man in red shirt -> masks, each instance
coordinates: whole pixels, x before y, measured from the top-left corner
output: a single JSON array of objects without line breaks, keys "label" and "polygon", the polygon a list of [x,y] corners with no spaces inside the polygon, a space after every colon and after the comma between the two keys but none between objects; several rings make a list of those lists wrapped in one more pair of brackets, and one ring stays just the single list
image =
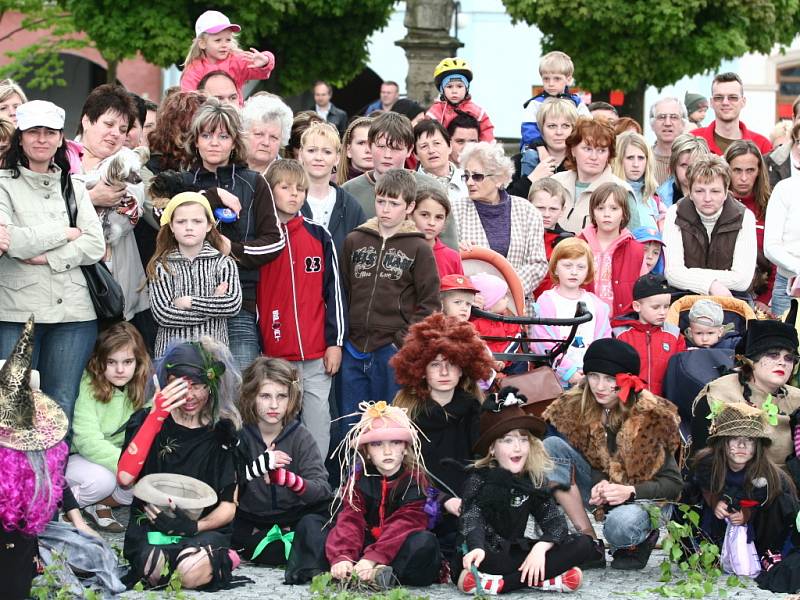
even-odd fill
[{"label": "man in red shirt", "polygon": [[741,139],[751,140],[756,144],[763,155],[771,151],[772,146],[768,139],[761,135],[749,130],[739,118],[741,111],[746,104],[741,78],[736,73],[729,72],[716,75],[712,83],[711,105],[715,114],[715,119],[709,126],[695,129],[691,132],[695,136],[704,138],[707,142],[711,152],[721,156],[733,141]]}]

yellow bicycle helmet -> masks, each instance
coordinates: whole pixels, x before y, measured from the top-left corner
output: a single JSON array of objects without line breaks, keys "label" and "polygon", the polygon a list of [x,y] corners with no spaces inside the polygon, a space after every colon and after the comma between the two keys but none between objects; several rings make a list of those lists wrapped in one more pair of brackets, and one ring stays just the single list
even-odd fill
[{"label": "yellow bicycle helmet", "polygon": [[434,81],[437,89],[441,90],[444,79],[453,75],[460,75],[467,79],[468,83],[472,81],[473,76],[472,71],[468,64],[463,58],[456,57],[442,59],[434,70]]}]

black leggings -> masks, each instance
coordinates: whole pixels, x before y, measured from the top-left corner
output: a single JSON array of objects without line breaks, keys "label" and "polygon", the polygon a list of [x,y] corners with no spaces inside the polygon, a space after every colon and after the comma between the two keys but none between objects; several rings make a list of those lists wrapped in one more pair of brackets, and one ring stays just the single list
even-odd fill
[{"label": "black leggings", "polygon": [[[584,562],[592,557],[595,551],[592,540],[589,536],[580,534],[571,534],[560,543],[556,544],[546,553],[545,568],[545,579],[551,579]],[[480,572],[497,575],[502,575],[504,581],[503,592],[508,592],[527,587],[527,584],[520,581],[521,573],[518,569],[529,553],[529,549],[525,549],[515,544],[510,547],[508,552],[496,553],[487,551],[484,559],[479,568]],[[463,555],[459,554],[453,564],[453,580],[457,581],[461,571]]]}]

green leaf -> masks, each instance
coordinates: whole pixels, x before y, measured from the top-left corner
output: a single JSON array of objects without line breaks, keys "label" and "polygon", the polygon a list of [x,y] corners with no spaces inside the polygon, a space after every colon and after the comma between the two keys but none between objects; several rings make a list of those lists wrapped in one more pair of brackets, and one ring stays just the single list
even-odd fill
[{"label": "green leaf", "polygon": [[693,510],[689,512],[686,515],[690,522],[696,527],[700,526],[699,525],[700,515],[695,511]]},{"label": "green leaf", "polygon": [[738,576],[734,575],[731,575],[727,577],[726,581],[726,585],[729,587],[737,587],[742,586],[742,583]]},{"label": "green leaf", "polygon": [[676,562],[683,556],[683,552],[681,546],[679,545],[674,545],[671,549],[671,551],[670,555],[672,560]]}]

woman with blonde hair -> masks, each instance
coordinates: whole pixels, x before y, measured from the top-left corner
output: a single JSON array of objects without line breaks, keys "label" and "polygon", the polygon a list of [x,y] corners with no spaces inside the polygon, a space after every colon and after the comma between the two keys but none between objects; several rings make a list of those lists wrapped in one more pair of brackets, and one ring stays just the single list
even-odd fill
[{"label": "woman with blonde hair", "polygon": [[617,136],[616,149],[616,155],[612,164],[614,174],[621,179],[625,180],[633,190],[636,201],[634,205],[637,215],[632,215],[632,221],[637,222],[641,225],[652,229],[660,226],[666,209],[661,206],[656,195],[657,184],[654,168],[654,158],[650,147],[642,134],[628,131]]},{"label": "woman with blonde hair", "polygon": [[21,104],[27,103],[27,99],[25,94],[19,85],[11,79],[0,80],[0,117],[10,120],[15,127],[17,123],[16,110]]}]

